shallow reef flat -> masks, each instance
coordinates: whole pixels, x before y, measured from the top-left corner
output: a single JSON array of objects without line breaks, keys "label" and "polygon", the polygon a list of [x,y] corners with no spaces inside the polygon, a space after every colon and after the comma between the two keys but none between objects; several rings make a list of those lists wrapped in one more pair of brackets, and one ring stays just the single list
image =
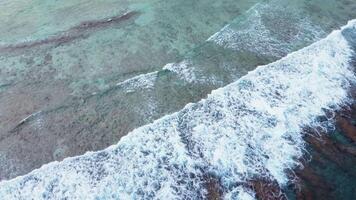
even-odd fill
[{"label": "shallow reef flat", "polygon": [[[163,1],[119,3],[110,1],[102,2],[103,9],[117,5],[116,13],[97,10],[92,14],[78,18],[73,14],[69,14],[53,31],[43,35],[29,34],[32,38],[25,41],[19,39],[25,36],[13,34],[13,40],[2,41],[0,60],[2,66],[0,76],[0,158],[2,162],[0,169],[2,179],[12,178],[26,173],[48,162],[104,148],[119,141],[121,137],[135,128],[146,124],[165,115],[182,109],[187,103],[199,101],[213,90],[235,81],[259,65],[270,63],[325,36],[332,30],[342,25],[348,20],[356,17],[354,12],[355,4],[350,1],[331,1],[325,4],[318,1],[250,1],[225,1],[214,2],[198,1],[191,2]],[[96,6],[88,2],[78,5],[71,1],[63,4],[71,12],[87,13]],[[54,5],[41,4],[43,10],[60,9]],[[46,26],[45,22],[37,22],[36,26]],[[32,9],[23,4],[31,16]]]},{"label": "shallow reef flat", "polygon": [[[118,141],[119,135],[126,134],[118,131],[114,139],[110,135],[108,140],[99,139],[106,133],[100,136],[92,135],[88,137],[96,137],[97,143],[84,142],[84,147],[68,137],[62,137],[68,133],[89,138],[80,134],[88,129],[89,115],[93,111],[91,127],[96,125],[95,121],[104,116],[106,111],[98,110],[98,116],[95,110],[88,110],[82,114],[78,111],[61,114],[61,108],[65,108],[73,104],[79,105],[95,94],[101,94],[116,86],[116,84],[143,73],[147,73],[161,68],[166,63],[179,61],[186,51],[199,44],[240,13],[244,11],[258,1],[234,1],[230,0],[216,1],[207,1],[203,0],[186,2],[169,0],[161,1],[131,1],[117,0],[89,1],[82,0],[78,1],[1,1],[0,5],[3,11],[0,15],[1,22],[0,49],[0,140],[0,156],[4,161],[0,171],[1,177],[13,177],[38,167],[44,163],[87,151],[105,147]],[[50,122],[51,117],[40,118],[49,110],[57,110],[58,127]],[[130,114],[120,112],[111,117],[120,119]],[[71,124],[73,115],[81,119]],[[213,12],[222,9],[227,12]],[[76,128],[76,122],[81,126]],[[68,144],[68,139],[74,141]],[[34,140],[39,145],[33,145]]]},{"label": "shallow reef flat", "polygon": [[[354,90],[356,83],[355,72],[356,18],[340,29],[332,31],[327,37],[267,65],[260,66],[241,77],[236,81],[211,92],[207,97],[195,103],[188,104],[179,111],[163,117],[149,124],[135,129],[124,137],[116,144],[105,149],[47,164],[23,176],[0,182],[0,195],[7,199],[23,198],[30,196],[35,199],[58,199],[63,198],[84,199],[207,199],[211,198],[226,199],[307,199],[311,198],[330,199],[336,198],[347,199],[353,196],[355,170],[352,167],[356,161],[354,157],[354,125],[352,121],[354,109]],[[169,71],[177,71],[174,66],[169,65],[164,68]],[[335,182],[330,185],[330,180],[335,176]],[[341,183],[345,188],[339,188],[337,182]],[[326,133],[337,130],[331,136]],[[323,162],[328,165],[323,168]]]}]

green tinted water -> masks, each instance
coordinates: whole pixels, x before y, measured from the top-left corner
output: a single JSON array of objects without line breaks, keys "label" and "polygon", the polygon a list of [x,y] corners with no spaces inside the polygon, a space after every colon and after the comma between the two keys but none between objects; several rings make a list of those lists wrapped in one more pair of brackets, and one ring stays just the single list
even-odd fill
[{"label": "green tinted water", "polygon": [[[204,97],[212,90],[232,82],[257,66],[271,62],[289,53],[312,43],[356,16],[356,4],[351,1],[323,1],[319,0],[303,1],[210,1],[166,1],[102,1],[99,6],[88,1],[74,2],[61,2],[59,8],[55,0],[47,5],[37,2],[25,3],[18,1],[7,4],[9,12],[0,16],[8,20],[7,24],[22,24],[21,20],[30,19],[35,15],[35,6],[43,16],[37,20],[30,20],[35,32],[24,26],[5,26],[0,37],[5,46],[12,43],[21,44],[24,38],[31,41],[40,40],[51,35],[57,36],[83,21],[105,19],[109,20],[112,16],[121,15],[128,11],[137,11],[138,14],[119,23],[111,23],[103,28],[90,28],[78,33],[81,37],[67,43],[53,42],[28,48],[2,49],[0,57],[1,70],[0,75],[0,114],[0,154],[3,158],[0,174],[5,178],[13,177],[25,173],[48,162],[83,153],[90,150],[98,150],[116,142],[124,135],[131,130],[180,109],[190,102],[195,102]],[[53,17],[52,13],[58,13],[58,17]]]},{"label": "green tinted water", "polygon": [[[208,0],[186,1],[165,0],[161,1],[126,1],[122,0],[92,1],[1,1],[0,6],[5,11],[0,14],[0,87],[0,154],[6,158],[1,167],[1,175],[13,177],[49,161],[80,153],[90,149],[101,148],[118,140],[108,133],[109,142],[100,138],[107,133],[99,134],[99,139],[92,135],[94,130],[101,131],[95,127],[99,118],[112,121],[126,131],[125,124],[128,116],[136,121],[146,121],[130,112],[132,107],[138,109],[139,97],[130,103],[131,98],[112,89],[117,83],[140,74],[160,69],[166,63],[179,61],[185,53],[199,44],[235,17],[256,3],[256,0],[244,1],[227,0],[217,1]],[[93,95],[98,98],[114,90],[113,99],[106,99],[115,107],[114,101],[122,101],[118,109],[107,107],[103,110],[77,106]],[[57,110],[55,117],[40,117],[48,110]],[[133,16],[117,20],[112,20],[128,12],[134,12]],[[106,112],[112,109],[117,110],[116,114],[109,117]],[[84,138],[93,138],[96,142],[82,140],[81,131]],[[62,113],[70,105],[69,115]],[[43,144],[33,148],[33,141]],[[81,139],[72,138],[74,131]],[[111,126],[112,122],[108,124],[102,123],[102,127]],[[131,129],[135,123],[128,123],[127,126]],[[94,117],[93,121],[88,120],[86,116]],[[69,139],[78,143],[68,143]],[[32,117],[34,113],[41,113]],[[53,119],[59,121],[52,123]]]}]

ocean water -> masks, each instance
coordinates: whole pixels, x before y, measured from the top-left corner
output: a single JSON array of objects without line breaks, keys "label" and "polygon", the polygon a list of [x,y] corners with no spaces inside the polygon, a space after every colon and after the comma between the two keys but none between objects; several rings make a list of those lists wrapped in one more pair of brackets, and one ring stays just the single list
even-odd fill
[{"label": "ocean water", "polygon": [[60,198],[81,199],[192,199],[208,198],[204,177],[211,176],[219,180],[223,199],[254,199],[256,194],[245,185],[250,181],[257,180],[261,178],[276,182],[280,187],[284,187],[291,180],[287,173],[300,165],[299,159],[303,157],[306,149],[303,127],[315,128],[322,127],[317,118],[326,114],[326,111],[336,111],[354,100],[348,96],[348,91],[355,83],[354,67],[350,62],[356,57],[354,52],[356,32],[356,21],[352,20],[340,30],[335,30],[325,38],[307,47],[292,53],[281,59],[268,65],[260,66],[235,82],[213,91],[207,98],[193,104],[188,104],[180,111],[162,118],[150,124],[136,129],[121,139],[117,145],[113,145],[102,151],[86,153],[85,155],[66,159],[61,162],[56,162],[46,165],[24,176],[0,183],[0,195],[6,199],[20,199],[30,196],[36,199],[56,199]]},{"label": "ocean water", "polygon": [[[125,6],[119,17],[130,10],[140,13],[122,22],[106,25],[100,20],[93,24],[101,24],[78,32],[68,31],[73,24],[80,24],[81,18],[76,21],[70,18],[53,30],[64,29],[65,34],[79,34],[82,38],[65,43],[52,42],[28,47],[4,46],[1,56],[3,85],[0,95],[1,128],[0,153],[3,163],[0,167],[1,177],[8,179],[27,173],[43,164],[70,156],[80,155],[88,151],[99,150],[118,142],[122,136],[134,129],[166,115],[182,109],[187,103],[199,101],[213,90],[226,85],[236,80],[259,65],[270,63],[286,55],[326,36],[330,31],[339,27],[349,19],[355,18],[353,10],[355,4],[336,1],[322,4],[318,1],[257,1],[224,1],[210,4],[205,1],[189,3],[153,1],[149,4],[135,3]],[[83,8],[68,1],[74,11],[91,8],[91,4]],[[206,6],[200,14],[194,12],[194,7]],[[97,9],[99,19],[109,20]],[[6,43],[22,44],[20,40],[10,40]],[[219,9],[225,12],[210,14],[210,11]],[[56,31],[54,38],[64,33]],[[146,16],[154,15],[155,21]],[[48,9],[49,5],[38,3]],[[14,39],[25,37],[13,35]],[[186,16],[177,21],[177,16]],[[172,51],[165,47],[181,50]],[[188,25],[196,28],[183,28]],[[191,17],[190,13],[195,13],[195,17]],[[47,23],[38,22],[39,26]],[[103,5],[103,13],[107,8]],[[93,19],[86,17],[85,21]],[[167,57],[170,52],[176,52]],[[149,20],[144,23],[142,19]]]},{"label": "ocean water", "polygon": [[[70,94],[81,97],[111,86],[115,82],[146,72],[156,69],[168,62],[176,61],[189,50],[206,38],[241,12],[243,12],[256,2],[251,0],[238,2],[229,0],[217,1],[195,1],[187,3],[172,1],[140,1],[104,0],[97,2],[93,2],[85,0],[73,1],[63,1],[59,3],[55,1],[49,1],[45,3],[41,1],[20,1],[2,1],[2,7],[8,11],[3,13],[2,20],[7,23],[2,23],[0,41],[2,54],[1,59],[5,76],[1,76],[1,85],[26,81],[28,83],[34,78],[49,82],[45,79],[68,81]],[[219,13],[210,11],[222,9],[229,7],[229,12]],[[202,8],[203,12],[193,12],[196,7]],[[120,20],[120,17],[128,13],[132,14]],[[33,21],[30,17],[36,18]],[[47,61],[47,65],[42,64]]]},{"label": "ocean water", "polygon": [[[6,12],[1,12],[0,59],[0,130],[1,134],[0,157],[4,161],[0,169],[0,179],[26,173],[48,162],[70,156],[81,154],[88,150],[101,149],[118,141],[117,137],[113,138],[113,134],[98,135],[96,139],[92,131],[100,129],[89,127],[97,124],[103,128],[110,126],[110,131],[118,128],[98,122],[98,119],[113,119],[114,125],[124,128],[123,122],[115,125],[114,118],[125,122],[127,115],[132,120],[131,114],[121,110],[105,117],[108,108],[98,108],[98,112],[91,108],[81,109],[79,105],[93,95],[99,97],[118,83],[135,76],[160,69],[167,63],[179,61],[181,56],[187,51],[203,41],[237,15],[252,6],[257,1],[242,1],[238,3],[232,0],[179,2],[175,1],[117,1],[104,0],[100,1],[29,1],[1,1],[0,5]],[[71,138],[75,132],[78,137],[93,138],[95,142],[90,141],[81,143],[79,138]],[[53,110],[59,114],[52,117],[42,115]],[[126,105],[124,101],[120,106],[129,109],[135,105]],[[211,12],[220,9],[226,10],[226,12]],[[126,98],[118,97],[109,102]],[[71,107],[68,112],[63,112],[67,107]],[[202,12],[194,12],[198,7]],[[102,135],[109,135],[101,140]],[[63,136],[68,132],[71,136]],[[70,119],[75,115],[75,120]],[[40,144],[35,146],[33,142]],[[48,122],[53,120],[58,122]]]},{"label": "ocean water", "polygon": [[[104,23],[116,14],[103,12],[114,4],[108,1],[102,4],[102,10],[97,10],[98,19],[94,20],[88,28],[69,28],[85,21],[93,20],[93,14],[82,18],[73,17],[78,10],[89,9],[96,5],[84,3],[79,6],[72,1],[61,5],[74,9],[62,23],[52,28],[55,33],[39,34],[29,34],[33,38],[27,43],[19,40],[25,36],[12,33],[13,39],[3,36],[14,46],[4,45],[0,57],[2,68],[0,81],[3,81],[0,96],[0,128],[2,133],[0,137],[0,156],[2,163],[0,170],[2,179],[8,179],[24,174],[51,161],[82,154],[88,151],[100,150],[119,141],[121,137],[132,130],[183,108],[187,103],[199,101],[213,90],[237,80],[259,65],[270,63],[290,53],[319,40],[351,19],[356,18],[352,1],[329,1],[325,4],[318,1],[275,1],[222,1],[211,3],[200,1],[193,3],[185,3],[174,1],[153,1],[149,4],[140,2],[121,4],[123,8],[117,15],[121,16],[134,11],[138,13],[123,21],[117,20],[110,24]],[[49,5],[38,3],[43,10],[60,9],[54,4]],[[73,40],[57,41],[64,34],[80,37]],[[35,43],[48,37],[58,38],[47,43]],[[27,6],[21,3],[12,2],[9,7]],[[55,21],[46,22],[38,21],[36,26],[44,26]],[[193,11],[196,7],[204,8],[201,13]],[[29,8],[24,9],[32,16],[34,11]],[[223,10],[224,12],[210,12],[213,10]],[[22,44],[37,44],[28,46]]]},{"label": "ocean water", "polygon": [[[212,192],[225,199],[261,199],[261,192],[250,184],[266,181],[282,192],[290,199],[300,198],[293,187],[300,185],[303,196],[315,190],[314,199],[354,199],[354,144],[342,136],[342,130],[310,134],[304,128],[326,130],[336,119],[329,118],[327,125],[319,120],[332,112],[338,112],[354,102],[348,91],[355,85],[354,66],[356,43],[355,19],[356,2],[331,0],[289,1],[276,0],[264,1],[229,0],[217,1],[125,1],[119,0],[85,1],[27,1],[18,0],[0,2],[5,11],[0,13],[0,128],[0,179],[12,179],[0,182],[0,197],[7,199],[64,199],[201,199],[212,198]],[[348,152],[331,154],[324,149],[336,147]],[[309,140],[311,136],[325,143],[322,149]],[[272,198],[285,198],[283,193]],[[307,177],[298,183],[298,176]]]}]

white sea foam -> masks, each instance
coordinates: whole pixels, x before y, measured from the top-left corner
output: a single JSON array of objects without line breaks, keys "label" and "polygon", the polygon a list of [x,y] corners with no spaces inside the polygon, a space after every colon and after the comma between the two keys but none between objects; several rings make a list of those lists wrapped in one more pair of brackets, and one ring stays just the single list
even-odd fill
[{"label": "white sea foam", "polygon": [[[286,170],[298,167],[298,159],[303,155],[304,145],[302,127],[319,125],[315,118],[324,114],[323,109],[336,109],[347,102],[347,88],[356,80],[349,64],[353,52],[340,31],[334,31],[327,38],[271,64],[259,67],[234,83],[214,91],[206,99],[194,104],[189,104],[181,111],[164,117],[150,124],[137,129],[121,139],[119,143],[99,152],[91,152],[81,156],[66,159],[61,162],[53,162],[24,176],[18,177],[12,180],[0,182],[0,197],[4,199],[73,199],[195,199],[204,198],[207,194],[204,183],[204,176],[209,175],[218,178],[226,199],[254,199],[254,193],[243,186],[247,181],[262,177],[277,181],[281,186],[288,182]],[[343,28],[355,27],[356,19]]]},{"label": "white sea foam", "polygon": [[[325,34],[323,30],[318,26],[314,24],[306,17],[301,17],[297,10],[285,11],[286,8],[282,6],[273,6],[279,4],[273,3],[259,3],[247,11],[243,18],[238,18],[232,23],[227,25],[217,33],[210,37],[207,41],[212,41],[221,46],[236,50],[246,50],[258,53],[261,55],[275,56],[279,57],[284,56],[287,52],[291,52],[293,46],[290,44],[295,44],[298,42],[311,42],[321,38],[321,36]],[[238,28],[233,28],[236,24]],[[278,33],[273,31],[278,29]],[[273,25],[268,23],[273,22]]]},{"label": "white sea foam", "polygon": [[[321,38],[325,33],[319,26],[314,24],[306,17],[301,17],[297,10],[285,11],[283,6],[277,7],[278,2],[272,3],[257,3],[247,11],[243,16],[236,19],[231,23],[222,28],[221,30],[209,37],[206,41],[212,41],[218,45],[236,50],[246,50],[255,52],[260,55],[280,57],[292,51],[298,42],[305,43],[315,41]],[[167,70],[173,72],[181,79],[189,83],[199,83],[206,84],[210,83],[214,85],[221,85],[224,83],[218,78],[204,76],[198,68],[194,67],[193,61],[189,59],[176,63],[169,63],[164,66],[162,70]],[[119,83],[116,85],[124,85],[128,92],[132,92],[138,89],[148,89],[154,87],[155,79],[158,72],[154,72],[140,75]],[[273,27],[266,23],[269,21],[274,22]],[[272,32],[274,30],[278,30],[278,33]],[[270,19],[263,21],[266,18]]]},{"label": "white sea foam", "polygon": [[116,86],[119,86],[124,88],[126,92],[132,92],[138,89],[149,89],[153,88],[158,74],[158,71],[154,71],[149,73],[138,75],[132,78],[126,80],[122,82],[116,84]]},{"label": "white sea foam", "polygon": [[164,66],[163,69],[163,70],[167,70],[177,74],[179,77],[180,78],[190,83],[193,83],[197,81],[196,74],[194,71],[194,68],[189,60],[183,60],[182,62],[176,63],[170,63]]},{"label": "white sea foam", "polygon": [[194,63],[190,60],[186,59],[178,63],[172,63],[166,64],[163,68],[163,70],[167,70],[176,74],[178,78],[187,82],[188,83],[198,83],[205,84],[212,83],[210,84],[220,85],[224,83],[216,77],[207,77],[203,75],[202,71],[195,67],[194,68]]},{"label": "white sea foam", "polygon": [[227,200],[233,200],[237,199],[240,200],[253,200],[255,199],[255,195],[253,191],[247,189],[242,187],[237,187],[225,194],[223,198]]},{"label": "white sea foam", "polygon": [[[169,63],[164,66],[161,70],[167,70],[171,72],[176,74],[178,78],[183,80],[189,83],[205,83],[222,84],[221,82],[213,77],[209,77],[201,76],[190,60],[187,59],[177,63]],[[124,88],[125,92],[129,93],[130,92],[134,92],[141,89],[150,89],[154,88],[155,84],[159,71],[149,72],[151,73],[142,74],[138,75],[118,83],[115,85]]]}]

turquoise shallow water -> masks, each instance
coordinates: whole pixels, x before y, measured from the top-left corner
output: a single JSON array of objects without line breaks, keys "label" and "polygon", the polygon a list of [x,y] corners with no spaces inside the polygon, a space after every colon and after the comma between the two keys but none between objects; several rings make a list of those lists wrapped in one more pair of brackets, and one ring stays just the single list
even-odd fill
[{"label": "turquoise shallow water", "polygon": [[[199,101],[213,90],[235,81],[259,65],[270,63],[320,39],[355,17],[356,4],[352,1],[257,1],[141,1],[102,1],[94,2],[81,0],[60,2],[50,1],[44,3],[40,1],[2,1],[0,5],[7,11],[0,14],[1,23],[0,28],[0,135],[0,178],[6,179],[25,174],[46,163],[91,151],[99,150],[116,143],[131,130],[166,115],[182,109],[187,103]],[[338,169],[331,168],[319,171],[323,176]],[[345,179],[352,180],[341,174],[340,183]],[[345,189],[345,193],[350,194],[352,189]]]},{"label": "turquoise shallow water", "polygon": [[[315,175],[303,158],[314,150],[319,151],[344,170],[347,165],[342,165],[343,159],[349,164],[354,162],[341,153],[338,157],[339,148],[347,149],[328,140],[325,131],[336,118],[329,118],[332,113],[340,111],[354,100],[348,96],[348,89],[355,84],[354,68],[352,61],[355,55],[352,49],[356,32],[356,19],[340,30],[333,32],[326,37],[273,63],[257,68],[233,83],[213,91],[207,98],[186,106],[178,112],[163,117],[150,124],[137,128],[121,139],[118,144],[113,145],[102,151],[90,152],[80,156],[65,159],[61,162],[52,162],[26,175],[7,181],[0,182],[0,193],[4,198],[13,199],[30,196],[36,199],[58,199],[63,198],[84,199],[208,199],[214,196],[219,196],[225,199],[284,199],[288,197],[282,192],[291,184],[297,187],[293,191],[299,200],[312,198],[314,193],[331,199],[340,194],[328,195],[314,191],[322,191],[329,193],[329,187],[320,175]],[[165,65],[164,70],[178,74],[187,71],[181,65]],[[126,89],[133,90],[137,85],[132,80],[118,85],[128,84],[132,87]],[[141,85],[147,85],[147,74],[143,81],[141,76],[136,79]],[[181,75],[187,81],[195,80],[191,76]],[[314,161],[322,161],[317,155]],[[352,148],[347,151],[352,154]],[[322,147],[327,143],[327,148]],[[344,197],[348,198],[348,193]]]},{"label": "turquoise shallow water", "polygon": [[[120,137],[134,128],[145,124],[166,114],[179,110],[187,103],[197,101],[214,89],[230,83],[260,64],[266,64],[323,37],[332,30],[353,17],[353,4],[338,2],[323,5],[318,1],[301,2],[293,1],[286,3],[282,1],[261,2],[251,1],[223,1],[209,4],[204,1],[191,3],[153,1],[145,4],[138,2],[120,3],[118,15],[131,10],[139,12],[130,19],[100,28],[85,29],[71,34],[79,34],[81,38],[65,44],[54,42],[28,48],[6,49],[2,51],[1,62],[3,67],[1,73],[2,80],[1,106],[2,156],[7,160],[3,167],[7,174],[38,167],[43,163],[92,150],[100,149],[118,141]],[[93,15],[84,15],[80,18],[73,17],[77,11],[81,13],[83,9],[91,9],[95,6],[89,3],[78,6],[68,1],[68,12],[74,12],[44,36],[63,34],[58,29],[65,31],[74,24],[94,19]],[[106,7],[104,2],[102,10],[98,9],[98,20],[115,15],[110,12],[103,16]],[[43,5],[37,2],[44,12],[60,8],[53,5]],[[124,81],[137,75],[156,71],[160,71],[128,82]],[[169,62],[175,62],[176,71],[162,68]],[[20,2],[16,7],[23,6],[31,17],[35,11]],[[51,24],[55,24],[52,18],[39,18]],[[44,22],[38,21],[35,26],[47,27]],[[41,144],[35,149],[32,144],[39,139]],[[10,17],[16,14],[16,8],[6,19],[18,20]],[[17,42],[24,36],[13,34]],[[200,12],[194,12],[196,7],[203,8]],[[108,7],[112,7],[113,2],[107,2]],[[38,35],[34,40],[42,38]],[[215,12],[221,9],[225,12]]]},{"label": "turquoise shallow water", "polygon": [[[113,105],[119,104],[114,101],[124,101],[117,107],[108,107],[95,109],[87,107],[83,109],[79,105],[86,102],[88,98],[99,98],[104,94],[114,90],[116,84],[132,77],[160,69],[167,63],[179,61],[186,52],[202,42],[236,16],[251,7],[257,1],[233,1],[226,0],[217,2],[196,1],[188,2],[164,1],[102,1],[95,3],[88,1],[71,1],[42,3],[38,1],[3,1],[1,6],[8,8],[6,13],[2,13],[2,31],[0,57],[1,68],[0,79],[0,114],[0,128],[2,145],[0,145],[1,157],[5,157],[6,163],[2,165],[5,174],[17,175],[17,171],[32,169],[54,159],[62,159],[67,156],[79,154],[91,149],[103,148],[115,141],[133,127],[146,122],[129,111],[138,104],[139,98],[133,100],[132,104],[128,101],[134,99],[118,93],[111,93],[112,97],[102,101],[107,101]],[[24,126],[31,125],[23,130],[28,133],[24,138],[21,129],[16,129],[17,125],[23,125],[22,120],[36,113],[45,113],[49,110],[58,110],[58,115],[41,120],[36,120]],[[67,132],[85,138],[93,138],[94,142],[75,139],[76,144],[67,141],[73,137],[63,137]],[[27,141],[26,136],[45,144],[36,149]],[[107,130],[97,136],[92,131],[103,132],[99,129],[89,127],[99,125],[103,128],[108,127],[109,135]],[[111,20],[123,16],[128,12],[134,12],[130,17],[124,17],[120,20]],[[14,143],[20,142],[23,149],[18,149]],[[70,105],[70,111],[65,114],[59,110],[65,110]],[[46,134],[52,132],[46,137],[39,137],[43,134],[33,134],[42,132]],[[98,119],[109,120],[113,122],[108,124]],[[226,12],[211,12],[223,8]],[[8,135],[18,138],[8,140]],[[198,7],[202,12],[194,12]],[[42,155],[36,158],[29,155]],[[20,134],[12,134],[13,130]],[[28,21],[31,17],[37,19]],[[29,26],[19,26],[23,23]],[[104,102],[98,105],[105,106]],[[75,120],[69,119],[75,116]]]}]

